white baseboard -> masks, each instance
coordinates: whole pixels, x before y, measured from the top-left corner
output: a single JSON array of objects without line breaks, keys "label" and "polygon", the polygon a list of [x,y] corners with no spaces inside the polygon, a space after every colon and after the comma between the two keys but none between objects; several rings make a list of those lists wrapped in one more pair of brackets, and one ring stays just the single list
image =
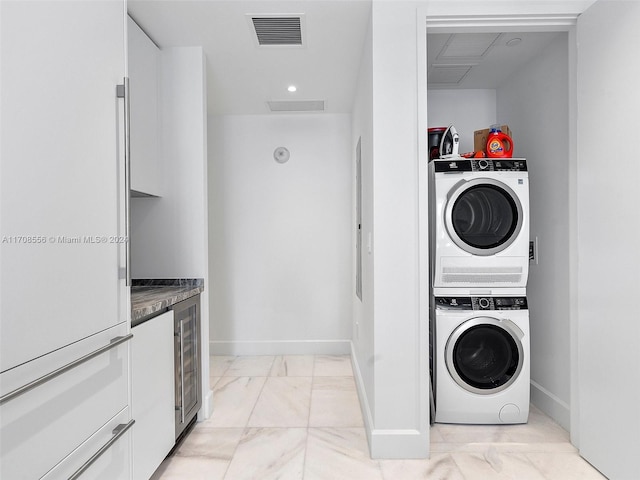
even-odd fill
[{"label": "white baseboard", "polygon": [[427,436],[429,432],[421,432],[418,430],[399,430],[377,429],[372,432],[371,437],[371,457],[375,459],[425,459],[429,457],[429,444]]},{"label": "white baseboard", "polygon": [[530,383],[531,389],[531,403],[554,420],[567,431],[570,431],[570,406],[552,393],[531,379]]},{"label": "white baseboard", "polygon": [[208,390],[208,391],[204,399],[203,399],[201,408],[198,414],[198,421],[203,421],[211,417],[213,410],[213,390]]},{"label": "white baseboard", "polygon": [[352,342],[350,342],[350,350],[353,373],[359,401],[368,442],[371,450],[372,441],[371,434],[373,428],[373,418],[370,406],[361,372]]},{"label": "white baseboard", "polygon": [[209,351],[210,355],[346,355],[351,353],[350,340],[292,340],[288,341],[210,341],[209,346]]},{"label": "white baseboard", "polygon": [[352,366],[364,423],[371,458],[376,459],[424,459],[429,457],[428,429],[422,433],[417,430],[404,429],[400,430],[382,429],[375,429],[370,405],[353,345],[351,343],[351,354]]}]

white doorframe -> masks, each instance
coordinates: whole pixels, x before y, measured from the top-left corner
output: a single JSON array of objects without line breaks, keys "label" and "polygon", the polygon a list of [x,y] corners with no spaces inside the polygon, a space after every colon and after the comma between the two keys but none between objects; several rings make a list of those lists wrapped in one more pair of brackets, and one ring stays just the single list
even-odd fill
[{"label": "white doorframe", "polygon": [[[577,23],[578,14],[526,15],[460,16],[430,16],[427,7],[420,7],[417,14],[418,62],[418,96],[419,158],[427,158],[427,145],[426,134],[428,126],[427,110],[427,31],[431,33],[508,32],[568,32],[569,66],[569,163],[569,193],[570,203],[569,208],[571,256],[570,261],[570,319],[569,319],[571,358],[570,373],[570,429],[571,441],[574,446],[579,447],[578,417],[578,375],[577,360],[578,328],[577,313],[577,227],[576,185],[577,153],[577,124],[576,120],[577,104],[576,62],[577,50],[575,27]],[[428,279],[429,250],[427,233],[428,193],[426,163],[419,162],[419,178],[425,180],[420,182],[419,191],[420,231],[420,245],[426,246],[420,254],[421,270],[427,272],[424,276]],[[427,299],[421,299],[421,312],[428,318],[429,299],[426,293]]]}]

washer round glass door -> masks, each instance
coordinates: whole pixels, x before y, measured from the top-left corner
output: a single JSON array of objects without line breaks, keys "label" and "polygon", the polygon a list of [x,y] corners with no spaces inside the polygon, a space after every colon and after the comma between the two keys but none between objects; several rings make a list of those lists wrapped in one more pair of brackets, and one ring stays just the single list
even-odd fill
[{"label": "washer round glass door", "polygon": [[485,256],[492,255],[505,249],[515,241],[522,227],[523,221],[523,211],[521,203],[513,190],[503,183],[493,179],[481,178],[468,181],[463,181],[453,188],[448,198],[445,213],[445,224],[449,235],[456,245],[469,253]]},{"label": "washer round glass door", "polygon": [[508,388],[517,378],[523,366],[524,356],[523,348],[520,339],[523,335],[518,335],[518,327],[510,321],[502,321],[488,317],[477,317],[466,321],[457,327],[448,339],[445,351],[445,362],[449,373],[457,384],[469,392],[480,394],[493,394]]}]

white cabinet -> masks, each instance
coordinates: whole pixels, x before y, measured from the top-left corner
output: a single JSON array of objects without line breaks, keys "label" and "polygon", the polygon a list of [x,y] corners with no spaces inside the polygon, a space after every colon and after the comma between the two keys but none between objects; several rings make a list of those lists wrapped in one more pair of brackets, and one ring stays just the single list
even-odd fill
[{"label": "white cabinet", "polygon": [[175,431],[174,348],[174,312],[169,311],[133,328],[132,355],[132,397],[133,417],[137,420],[134,429],[134,447],[133,451],[134,473],[134,480],[148,480],[174,445]]},{"label": "white cabinet", "polygon": [[[124,102],[116,98],[116,86],[123,83],[125,72],[125,0],[90,2],[60,0],[53,2],[0,1],[0,30],[2,34],[1,102],[2,116],[0,152],[2,174],[0,180],[1,229],[0,332],[0,479],[40,478],[70,458],[81,466],[94,454],[86,443],[116,418],[127,425],[131,420],[129,401],[128,289],[125,284],[123,117]],[[49,379],[18,395],[11,393],[42,377]],[[106,459],[92,465],[90,469],[97,476]],[[78,451],[83,444],[89,449],[83,454]],[[124,339],[122,343],[111,344],[111,339]]]},{"label": "white cabinet", "polygon": [[[128,396],[129,343],[123,327],[114,327],[106,337],[112,340],[101,340],[102,344],[92,352],[99,353],[41,384],[21,394],[3,401],[1,408],[0,427],[0,439],[2,447],[2,463],[0,469],[0,477],[15,480],[40,478],[106,425],[110,424],[120,412],[127,411],[118,423],[129,423]],[[101,448],[98,444],[94,450],[75,456],[76,469]]]},{"label": "white cabinet", "polygon": [[1,187],[1,306],[0,373],[127,320],[124,308],[126,291],[120,273],[124,231],[121,207],[125,192],[121,189],[122,159],[119,150],[122,136],[118,120],[123,104],[116,97],[116,85],[122,83],[125,72],[124,49],[124,1],[82,2],[61,0],[54,2],[1,2],[2,62]]},{"label": "white cabinet", "polygon": [[158,143],[159,139],[159,110],[158,106],[159,84],[159,49],[133,20],[129,16],[128,21],[128,39],[131,118],[131,187],[133,196],[141,194],[159,196],[161,192],[160,162],[158,158],[160,151]]},{"label": "white cabinet", "polygon": [[127,407],[120,412],[68,456],[45,475],[42,480],[76,479],[83,480],[97,479],[112,480],[127,480],[131,478],[131,431],[132,421],[125,420],[131,415]]}]

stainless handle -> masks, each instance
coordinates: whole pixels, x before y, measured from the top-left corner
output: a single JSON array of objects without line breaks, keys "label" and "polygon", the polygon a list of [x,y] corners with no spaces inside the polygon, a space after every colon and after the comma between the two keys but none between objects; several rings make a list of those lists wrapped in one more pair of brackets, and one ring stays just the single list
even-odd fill
[{"label": "stainless handle", "polygon": [[117,86],[117,98],[124,98],[124,158],[125,190],[125,235],[127,240],[125,243],[125,252],[126,256],[125,269],[126,287],[131,285],[131,261],[130,214],[131,192],[131,153],[130,130],[130,95],[129,78],[124,76],[123,84]]},{"label": "stainless handle", "polygon": [[180,321],[180,339],[179,337],[180,345],[180,365],[181,377],[180,381],[181,393],[181,423],[184,423],[185,419],[185,402],[184,385],[185,381],[184,378],[185,374],[184,369],[185,362],[184,361],[184,321]]},{"label": "stainless handle", "polygon": [[108,441],[77,470],[74,474],[69,477],[69,480],[74,480],[80,477],[81,474],[83,473],[124,434],[128,430],[132,427],[135,422],[132,418],[127,424],[120,424],[112,431],[113,437]]},{"label": "stainless handle", "polygon": [[73,361],[68,364],[42,376],[37,379],[14,390],[0,397],[0,405],[56,377],[69,370],[74,368],[91,359],[127,341],[133,337],[133,333],[125,336],[116,337],[111,340],[109,344],[102,347],[88,354]]}]

